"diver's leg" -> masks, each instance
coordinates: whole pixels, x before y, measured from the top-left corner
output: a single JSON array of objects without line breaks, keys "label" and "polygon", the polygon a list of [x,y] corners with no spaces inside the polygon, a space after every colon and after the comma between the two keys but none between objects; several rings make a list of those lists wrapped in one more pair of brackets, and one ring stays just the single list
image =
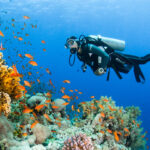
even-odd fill
[{"label": "diver's leg", "polygon": [[146,62],[150,61],[150,54],[148,54],[143,57],[140,58],[143,60],[143,64],[148,63]]}]

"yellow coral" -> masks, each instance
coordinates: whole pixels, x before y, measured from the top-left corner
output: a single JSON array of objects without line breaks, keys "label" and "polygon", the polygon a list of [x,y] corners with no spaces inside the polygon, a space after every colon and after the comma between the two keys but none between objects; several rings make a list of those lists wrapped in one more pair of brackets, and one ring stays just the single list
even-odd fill
[{"label": "yellow coral", "polygon": [[11,111],[11,106],[10,105],[11,99],[7,93],[1,92],[0,93],[0,114],[3,112],[5,116],[9,116],[8,115]]},{"label": "yellow coral", "polygon": [[22,92],[20,88],[20,77],[13,76],[11,75],[15,72],[14,71],[12,68],[8,68],[8,66],[4,65],[4,60],[2,59],[3,57],[2,53],[0,53],[0,91],[7,93],[8,93],[11,98],[16,99],[18,96],[19,94],[21,97],[22,93]]}]

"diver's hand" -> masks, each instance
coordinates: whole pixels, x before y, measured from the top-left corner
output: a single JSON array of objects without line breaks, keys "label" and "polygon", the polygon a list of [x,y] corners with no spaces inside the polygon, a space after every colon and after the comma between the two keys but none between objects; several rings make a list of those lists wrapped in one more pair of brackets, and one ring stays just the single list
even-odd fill
[{"label": "diver's hand", "polygon": [[97,75],[101,75],[105,73],[106,73],[106,69],[105,71],[104,68],[98,68],[94,73]]},{"label": "diver's hand", "polygon": [[83,64],[81,67],[82,71],[85,72],[87,68],[86,64]]}]

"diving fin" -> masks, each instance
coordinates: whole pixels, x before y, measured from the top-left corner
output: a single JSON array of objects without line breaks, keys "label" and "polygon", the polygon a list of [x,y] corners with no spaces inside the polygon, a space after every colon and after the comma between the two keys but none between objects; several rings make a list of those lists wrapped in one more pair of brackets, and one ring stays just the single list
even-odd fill
[{"label": "diving fin", "polygon": [[137,82],[141,82],[140,75],[141,77],[145,82],[145,78],[139,66],[140,65],[134,65],[134,71],[135,77]]}]

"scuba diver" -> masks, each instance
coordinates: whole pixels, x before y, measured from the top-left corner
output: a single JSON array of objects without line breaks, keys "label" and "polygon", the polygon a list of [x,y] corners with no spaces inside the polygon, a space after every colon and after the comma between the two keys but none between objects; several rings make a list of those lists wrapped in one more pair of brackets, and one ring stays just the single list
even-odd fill
[{"label": "scuba diver", "polygon": [[[88,36],[80,35],[79,39],[78,37],[72,36],[66,40],[65,48],[70,49],[70,52],[69,63],[72,67],[75,61],[75,55],[77,54],[78,59],[84,63],[81,67],[84,73],[85,72],[87,68],[87,64],[91,68],[95,75],[101,75],[107,72],[107,68],[108,70],[107,81],[109,80],[110,72],[110,68],[113,68],[119,78],[122,79],[120,72],[123,73],[128,73],[134,66],[134,71],[135,77],[137,82],[142,82],[141,80],[142,78],[145,82],[145,78],[139,66],[140,64],[144,64],[150,61],[150,54],[147,55],[143,57],[138,57],[133,55],[129,55],[121,53],[118,51],[123,51],[125,48],[125,41],[120,40],[101,36],[102,35],[90,35]],[[74,58],[72,64],[71,62],[71,58],[74,54]]]}]

